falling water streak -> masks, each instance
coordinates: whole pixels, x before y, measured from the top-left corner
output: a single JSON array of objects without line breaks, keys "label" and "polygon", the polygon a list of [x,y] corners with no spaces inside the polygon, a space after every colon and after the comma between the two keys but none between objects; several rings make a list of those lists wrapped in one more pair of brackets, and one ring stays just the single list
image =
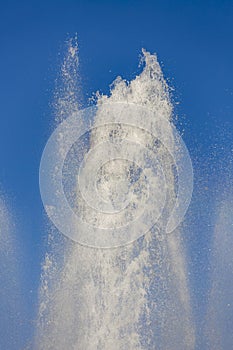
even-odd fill
[{"label": "falling water streak", "polygon": [[80,106],[81,96],[80,82],[78,72],[79,60],[78,51],[77,36],[73,37],[75,38],[70,38],[66,43],[67,51],[63,60],[61,68],[61,71],[56,80],[56,86],[54,96],[54,100],[53,107],[55,114],[55,119],[57,123],[61,122],[69,116],[79,110]]},{"label": "falling water streak", "polygon": [[210,267],[211,273],[211,288],[209,296],[205,331],[205,337],[207,341],[206,348],[209,350],[230,350],[233,346],[233,335],[232,331],[233,317],[233,257],[232,251],[233,243],[233,195],[232,190],[228,191],[224,191],[223,199],[218,202],[217,213],[217,218],[214,231],[213,243],[211,251],[211,263]]},{"label": "falling water streak", "polygon": [[[171,235],[166,236],[162,230],[164,217],[153,230],[131,245],[115,249],[97,249],[85,247],[65,240],[65,248],[59,252],[59,244],[55,243],[57,247],[54,252],[46,255],[42,276],[38,327],[35,345],[35,349],[57,349],[92,350],[147,349],[188,350],[194,349],[195,340],[192,319],[183,244],[179,230]],[[118,77],[113,84],[110,97],[97,94],[97,104],[100,109],[108,108],[110,102],[127,102],[144,106],[157,112],[165,118],[171,121],[172,109],[167,86],[156,57],[143,50],[143,59],[144,67],[142,73],[129,83]],[[78,108],[77,100],[74,98],[73,83],[78,76],[71,76],[78,71],[72,68],[79,62],[76,57],[77,47],[71,45],[63,67],[69,70],[63,75],[65,90],[65,98],[59,99],[57,104],[59,119],[66,117]],[[165,162],[165,170],[170,181],[171,185],[168,196],[168,213],[174,203],[174,194],[173,175],[171,171],[171,161],[163,149],[159,155]],[[98,132],[91,135],[91,145],[98,141],[102,134]],[[57,239],[51,234],[53,243]],[[101,119],[101,112],[95,117]]]}]

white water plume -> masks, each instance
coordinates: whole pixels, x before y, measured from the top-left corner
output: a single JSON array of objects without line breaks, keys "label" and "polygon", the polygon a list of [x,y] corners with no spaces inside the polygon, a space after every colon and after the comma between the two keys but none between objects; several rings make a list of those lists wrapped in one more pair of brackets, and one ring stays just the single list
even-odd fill
[{"label": "white water plume", "polygon": [[[178,229],[171,235],[165,234],[165,226],[175,202],[175,191],[176,183],[173,168],[173,161],[162,145],[142,129],[132,130],[117,126],[109,131],[107,127],[93,130],[80,148],[84,153],[95,147],[105,136],[118,138],[134,132],[134,138],[142,140],[155,149],[157,157],[163,165],[167,191],[165,209],[155,225],[143,236],[131,243],[122,247],[107,249],[87,247],[65,239],[65,248],[56,243],[56,248],[46,255],[42,277],[38,326],[35,344],[35,348],[39,350],[59,349],[88,350],[134,350],[153,349],[190,350],[195,348],[195,340],[186,267],[184,248],[182,244],[182,233]],[[167,85],[163,77],[157,58],[144,50],[142,59],[143,71],[130,83],[118,77],[112,85],[110,96],[97,94],[98,111],[93,126],[98,122],[108,123],[108,115],[115,112],[114,107],[116,103],[134,104],[154,111],[166,121],[166,127],[160,127],[160,136],[166,139],[174,147],[172,139],[167,136],[172,134],[172,108]],[[126,163],[121,160],[114,163],[107,163],[98,182],[100,194],[106,201],[110,199],[113,207],[118,205],[118,198],[113,190],[112,175],[124,176]],[[60,114],[65,115],[77,111],[78,102],[68,98],[66,102],[58,105],[64,111]],[[80,202],[81,198],[79,194],[74,194],[73,209],[82,212],[83,219],[90,219],[90,212],[82,209]],[[76,52],[71,45],[68,58],[71,70],[77,72],[72,66],[77,64]],[[133,168],[133,179],[141,185],[142,175],[137,176]],[[148,127],[158,121],[148,120]],[[63,139],[61,134],[61,154],[63,151]],[[138,157],[144,157],[144,153],[139,152]],[[70,89],[70,97],[75,93]],[[65,76],[64,85],[68,86]],[[52,236],[53,243],[57,239]]]}]

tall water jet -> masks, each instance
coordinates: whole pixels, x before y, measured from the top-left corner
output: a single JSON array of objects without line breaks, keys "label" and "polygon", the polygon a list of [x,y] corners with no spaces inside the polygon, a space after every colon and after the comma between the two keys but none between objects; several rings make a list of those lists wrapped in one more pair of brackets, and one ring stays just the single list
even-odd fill
[{"label": "tall water jet", "polygon": [[[133,350],[140,349],[194,349],[195,339],[192,317],[184,251],[182,244],[182,233],[177,229],[171,236],[165,233],[166,224],[175,202],[175,190],[176,184],[171,157],[161,143],[142,128],[133,129],[128,125],[109,125],[109,118],[117,114],[121,105],[134,105],[156,113],[164,119],[154,120],[141,120],[141,124],[148,123],[148,127],[157,125],[160,136],[170,142],[170,148],[174,147],[172,123],[172,108],[167,85],[164,79],[156,56],[143,50],[142,65],[142,73],[129,83],[118,77],[112,86],[110,96],[97,94],[97,111],[92,126],[92,130],[81,137],[69,153],[64,166],[64,190],[67,194],[74,211],[81,215],[84,221],[92,221],[108,226],[112,219],[101,217],[101,211],[96,218],[92,211],[86,208],[82,195],[75,181],[71,184],[67,181],[72,170],[76,168],[80,153],[84,163],[88,160],[88,156],[103,138],[107,142],[117,143],[126,137],[134,137],[154,151],[163,165],[163,173],[166,179],[167,191],[165,210],[154,226],[145,234],[126,245],[109,248],[89,247],[64,239],[65,248],[56,243],[56,250],[47,255],[43,266],[38,326],[35,344],[36,349],[112,350],[127,349]],[[129,188],[133,188],[134,202],[131,209],[137,208],[143,198],[144,180],[141,168],[127,162],[122,157],[114,162],[106,161],[97,175],[97,185],[100,197],[110,204],[112,210],[116,209],[122,199],[126,195]],[[77,72],[77,48],[71,42],[64,66],[69,72],[63,75],[66,97],[58,106],[59,115],[69,116],[69,113],[76,113],[78,107],[77,100],[68,98],[74,96],[70,82],[75,80],[76,76],[71,77],[71,72]],[[60,134],[59,151],[62,157],[64,151],[65,135]],[[145,164],[145,152],[139,151],[137,156],[141,163]],[[157,197],[161,196],[161,189],[157,186]],[[120,185],[115,186],[115,179],[120,179]],[[78,232],[80,223],[73,223]],[[104,153],[100,153],[96,161],[100,160]],[[79,119],[80,127],[86,120]],[[103,124],[102,128],[97,127],[99,121]],[[91,175],[87,173],[86,183]],[[90,238],[88,230],[85,235]],[[126,191],[124,186],[128,180]],[[57,239],[52,236],[53,243]],[[154,208],[156,213],[160,208]]]}]

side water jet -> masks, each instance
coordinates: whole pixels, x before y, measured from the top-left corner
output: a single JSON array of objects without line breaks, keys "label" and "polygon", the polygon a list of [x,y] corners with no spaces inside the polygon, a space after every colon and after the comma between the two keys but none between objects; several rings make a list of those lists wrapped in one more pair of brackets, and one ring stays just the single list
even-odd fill
[{"label": "side water jet", "polygon": [[25,341],[24,336],[23,329],[25,313],[23,311],[20,276],[18,258],[17,243],[14,236],[15,230],[13,221],[4,197],[0,193],[0,287],[0,303],[1,307],[0,314],[0,349],[4,349],[17,350],[23,347]]},{"label": "side water jet", "polygon": [[[164,227],[175,201],[175,182],[171,157],[161,145],[141,129],[118,126],[109,130],[109,126],[95,129],[70,152],[70,163],[74,164],[78,151],[83,153],[86,161],[88,152],[94,149],[100,140],[107,137],[109,142],[130,135],[156,148],[156,155],[162,164],[167,186],[166,206],[163,214],[148,232],[133,242],[124,246],[106,249],[84,246],[70,240],[60,238],[59,245],[59,235],[55,233],[50,235],[50,252],[46,256],[42,274],[38,323],[35,341],[35,349],[42,350],[54,349],[93,350],[136,350],[151,349],[191,350],[195,348],[195,333],[192,317],[189,287],[187,277],[185,251],[182,242],[182,233],[178,228],[170,235],[166,234]],[[164,118],[166,127],[160,126],[160,133],[163,139],[168,139],[168,135],[172,134],[172,108],[167,85],[164,79],[156,56],[143,50],[142,71],[134,80],[127,82],[119,77],[113,83],[110,96],[97,94],[96,103],[98,111],[93,122],[94,128],[100,120],[107,125],[109,115],[114,115],[118,103],[132,104],[143,107],[155,112]],[[76,83],[77,75],[77,45],[70,42],[62,73],[64,90],[56,94],[58,119],[68,116],[78,110]],[[97,188],[104,201],[110,201],[114,210],[119,203],[119,193],[125,195],[123,184],[128,178],[126,163],[122,159],[114,163],[106,162],[104,167],[98,175]],[[73,201],[73,209],[82,214],[83,221],[90,220],[90,212],[81,205],[82,199],[76,185],[71,186],[64,181],[65,192],[75,188],[75,195],[71,194]],[[130,187],[137,183],[138,190],[143,183],[141,173],[132,166],[131,170],[133,174],[130,178]],[[118,178],[125,180],[116,189],[114,180]],[[60,148],[59,152],[63,153],[64,139],[61,134]],[[111,223],[101,218],[101,212],[97,218],[106,225]],[[148,120],[148,127],[154,123],[160,124],[158,120]],[[143,163],[145,155],[139,152],[137,156]],[[69,163],[64,172],[65,176],[70,175]],[[134,205],[139,205],[140,199],[136,196]],[[158,197],[161,192],[158,187]]]},{"label": "side water jet", "polygon": [[211,263],[210,267],[211,275],[211,287],[208,300],[207,316],[205,322],[205,329],[206,349],[211,350],[227,350],[232,348],[233,340],[232,326],[233,322],[233,256],[232,252],[233,242],[233,195],[232,190],[229,191],[229,185],[227,191],[223,190],[223,195],[216,209],[216,221],[213,238],[213,242],[211,252]]}]

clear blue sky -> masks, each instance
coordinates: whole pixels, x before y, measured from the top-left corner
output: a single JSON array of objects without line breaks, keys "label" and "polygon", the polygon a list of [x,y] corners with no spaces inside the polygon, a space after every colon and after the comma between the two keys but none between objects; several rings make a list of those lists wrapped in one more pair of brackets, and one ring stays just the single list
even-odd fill
[{"label": "clear blue sky", "polygon": [[[190,151],[198,174],[202,176],[209,167],[207,183],[212,172],[217,173],[221,166],[223,156],[230,150],[233,133],[233,1],[220,0],[174,1],[161,0],[147,1],[73,1],[69,0],[57,1],[13,1],[0,3],[0,85],[1,117],[0,140],[0,185],[9,196],[16,218],[18,236],[24,247],[26,287],[31,291],[29,302],[34,306],[39,278],[43,239],[46,235],[44,214],[38,186],[38,171],[42,150],[52,130],[52,115],[49,105],[52,101],[55,82],[61,60],[58,54],[63,52],[65,39],[78,33],[80,50],[80,70],[85,100],[97,89],[108,93],[108,86],[118,74],[130,80],[138,71],[138,58],[142,47],[157,53],[165,75],[175,89],[173,95],[174,101],[181,103],[175,108],[183,125],[179,124],[180,129],[184,129],[184,139]],[[193,238],[194,261],[198,261],[200,266],[205,265],[205,255],[204,244],[208,237],[208,232],[199,239]],[[206,185],[205,181],[196,180],[200,189]],[[224,150],[222,153],[219,144],[223,145]],[[197,276],[199,267],[195,269]],[[199,228],[193,230],[198,233]]]}]

